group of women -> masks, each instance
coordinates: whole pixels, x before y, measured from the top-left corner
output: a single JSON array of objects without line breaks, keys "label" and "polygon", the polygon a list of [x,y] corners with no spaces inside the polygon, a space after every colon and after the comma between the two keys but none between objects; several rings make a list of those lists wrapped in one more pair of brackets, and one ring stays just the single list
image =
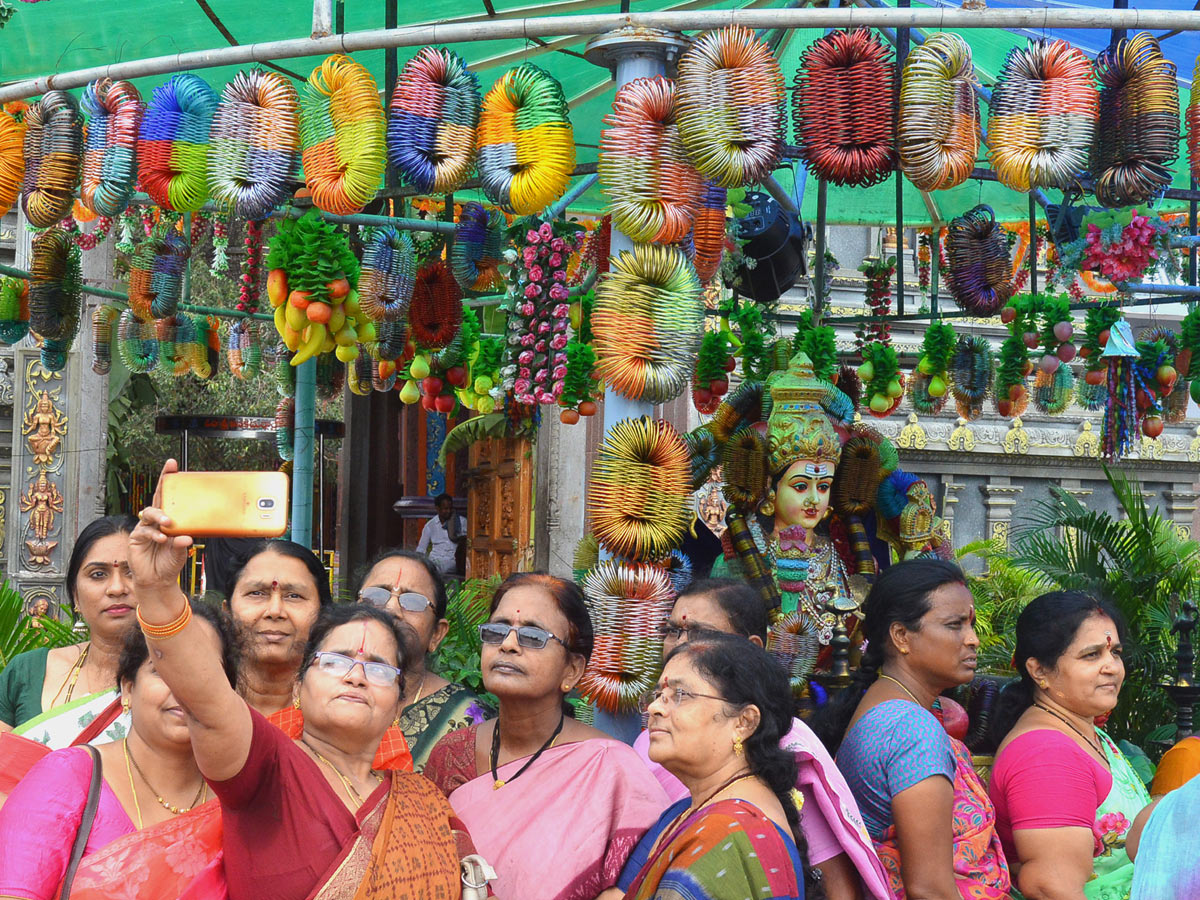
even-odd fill
[{"label": "group of women", "polygon": [[1024,897],[1043,900],[1169,900],[1157,860],[1166,827],[1187,819],[1186,784],[1151,812],[1146,790],[1116,746],[1093,723],[1114,708],[1124,676],[1121,617],[1085,593],[1059,592],[1039,597],[1019,616],[1015,684],[1006,689],[992,725],[1002,739],[988,786],[974,773],[969,753],[940,724],[939,696],[974,679],[978,646],[971,595],[959,568],[939,560],[911,560],[883,570],[863,607],[865,646],[854,684],[817,711],[811,728],[795,717],[788,677],[764,649],[768,622],[757,592],[736,580],[700,581],[681,593],[662,628],[664,669],[645,705],[646,729],[631,748],[576,720],[567,699],[587,668],[595,637],[579,587],[548,575],[514,574],[498,588],[480,634],[482,679],[497,708],[429,671],[426,660],[446,635],[446,593],[438,572],[419,554],[389,550],[372,563],[352,604],[332,604],[326,574],[310,551],[288,542],[262,543],[238,561],[223,612],[189,601],[177,584],[191,539],[167,536],[165,514],[152,506],[138,519],[102,518],[83,532],[72,554],[68,591],[90,634],[83,645],[19,656],[0,676],[0,898],[149,898],[306,900],[499,897],[505,900],[663,900],[667,898],[880,900]]}]

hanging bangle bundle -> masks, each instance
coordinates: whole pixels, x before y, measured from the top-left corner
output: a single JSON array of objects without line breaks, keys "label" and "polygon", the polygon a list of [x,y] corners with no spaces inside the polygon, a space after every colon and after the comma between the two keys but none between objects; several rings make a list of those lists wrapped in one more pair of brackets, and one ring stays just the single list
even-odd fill
[{"label": "hanging bangle bundle", "polygon": [[688,386],[700,340],[704,314],[699,278],[681,249],[663,245],[635,244],[632,251],[623,251],[612,260],[610,272],[598,282],[592,321],[598,375],[616,391],[631,399],[660,404],[678,396]]},{"label": "hanging bangle bundle", "polygon": [[66,354],[78,331],[82,309],[82,277],[80,267],[80,252],[63,229],[53,228],[36,235],[32,244],[30,303],[30,329],[42,338],[42,366],[51,371],[60,371],[66,363]]},{"label": "hanging bangle bundle", "polygon": [[786,670],[793,688],[807,686],[807,677],[815,668],[821,647],[817,623],[805,612],[797,610],[790,613],[781,613],[771,624],[767,648],[771,655],[781,663]]},{"label": "hanging bangle bundle", "polygon": [[74,98],[63,91],[51,90],[26,110],[24,143],[25,172],[22,187],[22,207],[30,224],[38,228],[48,228],[55,225],[70,213],[81,171],[83,146],[82,123]]},{"label": "hanging bangle bundle", "polygon": [[458,333],[463,319],[461,291],[443,260],[438,259],[418,270],[409,307],[409,325],[414,342],[427,349],[439,349],[448,345]]},{"label": "hanging bangle bundle", "polygon": [[680,137],[695,168],[705,178],[729,189],[764,180],[773,170],[781,157],[784,143],[783,106],[785,87],[778,63],[768,47],[747,27],[732,25],[699,36],[679,59],[675,106]]},{"label": "hanging bangle bundle", "polygon": [[138,170],[140,184],[160,208],[182,212],[199,210],[208,199],[207,175],[211,123],[218,104],[217,96],[205,81],[192,73],[179,73],[155,89],[143,115],[138,144]]},{"label": "hanging bangle bundle", "polygon": [[24,279],[5,277],[0,279],[0,342],[10,346],[25,337],[29,329],[29,282]]},{"label": "hanging bangle bundle", "polygon": [[233,375],[240,380],[247,380],[256,376],[262,369],[262,350],[256,329],[250,319],[238,319],[229,327],[226,346],[228,366]]},{"label": "hanging bangle bundle", "polygon": [[391,226],[386,226],[368,231],[363,240],[364,246],[359,282],[359,302],[363,313],[374,322],[393,322],[406,318],[413,293],[416,274],[415,249],[410,235]]},{"label": "hanging bangle bundle", "polygon": [[238,73],[224,88],[212,122],[207,182],[214,203],[224,212],[246,219],[257,220],[265,217],[288,198],[299,168],[298,95],[289,78],[279,73],[255,69]]},{"label": "hanging bangle bundle", "polygon": [[19,197],[25,172],[25,162],[24,139],[27,125],[5,111],[0,110],[0,216],[7,214]]},{"label": "hanging bangle bundle", "polygon": [[600,139],[597,173],[616,227],[634,242],[674,243],[681,241],[692,228],[701,190],[701,179],[690,163],[681,141],[675,118],[676,84],[667,77],[636,78],[617,90],[611,113],[605,117]]},{"label": "hanging bangle bundle", "polygon": [[278,404],[275,413],[275,436],[277,453],[283,462],[291,461],[294,457],[294,440],[295,406],[294,398],[284,397]]},{"label": "hanging bangle bundle", "polygon": [[351,393],[357,396],[367,396],[372,392],[371,376],[378,362],[367,352],[361,352],[352,362],[347,365],[347,383]]},{"label": "hanging bangle bundle", "polygon": [[133,308],[127,308],[120,313],[117,326],[118,351],[123,362],[128,369],[135,374],[146,373],[156,368],[159,358],[159,345],[154,323],[141,320]]},{"label": "hanging bangle bundle", "polygon": [[793,116],[796,140],[805,159],[819,177],[839,185],[866,187],[883,182],[896,167],[894,112],[894,63],[891,50],[869,29],[862,27],[849,31],[835,31],[817,40],[804,51],[793,87]]},{"label": "hanging bangle bundle", "polygon": [[697,275],[703,284],[708,284],[718,273],[723,256],[726,237],[727,221],[726,216],[727,190],[709,181],[704,181],[700,205],[696,212],[691,238]]},{"label": "hanging bangle bundle", "polygon": [[376,84],[367,69],[347,56],[338,54],[329,57],[313,71],[300,97],[300,136],[304,174],[314,205],[327,212],[345,215],[359,213],[376,195],[386,166],[384,113]]},{"label": "hanging bangle bundle", "polygon": [[960,335],[950,363],[951,391],[954,396],[959,416],[969,421],[978,418],[982,413],[984,400],[991,391],[994,373],[993,353],[989,339],[980,335]]},{"label": "hanging bangle bundle", "polygon": [[89,83],[82,96],[80,105],[88,117],[80,196],[82,204],[99,215],[113,217],[120,215],[128,206],[136,187],[138,136],[145,107],[136,88],[127,81],[115,81],[105,78]]},{"label": "hanging bangle bundle", "polygon": [[669,423],[643,417],[619,421],[608,433],[599,448],[592,472],[587,502],[589,520],[599,544],[614,555],[633,560],[659,560],[679,545],[692,518],[690,454],[687,444]]},{"label": "hanging bangle bundle", "polygon": [[92,315],[92,371],[99,375],[107,375],[111,369],[111,351],[113,335],[113,327],[120,314],[120,309],[114,305],[105,304],[95,308]]},{"label": "hanging bangle bundle", "polygon": [[496,211],[488,211],[479,203],[472,201],[463,205],[456,228],[451,264],[455,279],[464,292],[485,294],[504,290],[504,279],[499,269],[505,244],[503,231],[505,223],[504,215]]},{"label": "hanging bangle bundle", "polygon": [[1179,99],[1175,65],[1164,56],[1157,39],[1143,31],[1106,49],[1096,56],[1095,69],[1100,85],[1100,112],[1090,156],[1090,166],[1098,202],[1109,207],[1129,206],[1144,202],[1171,184],[1180,135]]},{"label": "hanging bangle bundle", "polygon": [[345,382],[345,375],[346,367],[334,354],[326,353],[317,357],[316,366],[316,397],[323,401],[329,401],[340,395]]},{"label": "hanging bangle bundle", "polygon": [[193,614],[190,603],[185,600],[183,609],[176,619],[163,625],[155,625],[148,622],[142,617],[139,605],[136,611],[136,617],[141,630],[147,639],[158,641],[166,640],[182,632],[191,620]]},{"label": "hanging bangle bundle", "polygon": [[937,32],[911,51],[903,68],[899,100],[898,150],[901,168],[911,183],[922,191],[943,190],[959,185],[971,175],[978,152],[979,136],[979,111],[974,89],[977,84],[969,44],[954,32]]},{"label": "hanging bangle bundle", "polygon": [[506,210],[521,215],[533,215],[562,196],[575,166],[575,143],[566,100],[561,85],[544,70],[532,64],[526,63],[504,74],[484,98],[478,128],[478,168],[483,190],[489,199]]},{"label": "hanging bangle bundle", "polygon": [[662,644],[657,629],[669,614],[675,593],[665,570],[655,565],[628,563],[610,559],[599,563],[584,576],[582,587],[592,619],[595,635],[591,658],[579,686],[580,693],[608,713],[635,711],[640,698],[654,687],[661,666]]},{"label": "hanging bangle bundle", "polygon": [[979,316],[995,315],[1015,293],[1015,285],[1012,279],[1012,266],[1003,229],[996,221],[993,210],[984,204],[951,221],[948,228],[945,246],[950,271],[947,277],[948,287],[957,305],[962,309]]},{"label": "hanging bangle bundle", "polygon": [[[1189,101],[1186,112],[1186,121],[1187,143],[1189,154],[1189,166],[1192,177],[1200,181],[1200,91],[1194,90],[1189,94]],[[4,208],[3,181],[3,123],[0,121],[0,213]],[[1196,79],[1200,77],[1200,56],[1193,71],[1193,84],[1197,83]]]},{"label": "hanging bangle bundle", "polygon": [[451,194],[467,180],[475,161],[477,131],[481,106],[480,87],[477,78],[460,56],[445,48],[423,47],[401,69],[392,93],[387,130],[388,160],[398,171],[402,182],[422,193]]},{"label": "hanging bangle bundle", "polygon": [[1000,182],[1012,190],[1027,192],[1034,188],[1068,190],[1087,169],[1088,153],[1093,140],[1099,103],[1091,62],[1081,51],[1062,40],[1038,39],[1010,50],[995,84],[989,104],[988,135],[988,156]]}]

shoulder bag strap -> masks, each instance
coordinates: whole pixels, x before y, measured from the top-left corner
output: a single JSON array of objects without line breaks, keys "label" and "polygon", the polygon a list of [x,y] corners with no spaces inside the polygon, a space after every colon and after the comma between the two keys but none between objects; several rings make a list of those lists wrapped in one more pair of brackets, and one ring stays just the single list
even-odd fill
[{"label": "shoulder bag strap", "polygon": [[68,900],[75,875],[84,853],[92,828],[99,803],[102,773],[101,759],[96,749],[90,745],[84,745],[93,758],[93,769],[86,802],[78,831],[73,845],[69,863],[63,881],[59,900]]}]

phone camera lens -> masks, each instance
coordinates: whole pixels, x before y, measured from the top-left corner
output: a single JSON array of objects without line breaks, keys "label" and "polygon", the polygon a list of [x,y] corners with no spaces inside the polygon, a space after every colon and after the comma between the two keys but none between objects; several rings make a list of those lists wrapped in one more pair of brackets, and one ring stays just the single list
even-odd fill
[{"label": "phone camera lens", "polygon": [[275,504],[275,500],[272,498],[260,498],[258,501],[258,507],[265,510],[274,508]]}]

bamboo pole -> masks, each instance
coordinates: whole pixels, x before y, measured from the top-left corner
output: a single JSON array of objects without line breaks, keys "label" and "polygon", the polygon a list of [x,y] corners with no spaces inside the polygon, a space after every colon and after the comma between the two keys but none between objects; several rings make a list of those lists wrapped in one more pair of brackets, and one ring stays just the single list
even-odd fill
[{"label": "bamboo pole", "polygon": [[430,23],[393,29],[372,29],[315,39],[306,37],[177,53],[74,70],[16,82],[0,87],[0,103],[26,98],[51,90],[81,87],[98,78],[127,79],[221,66],[402,47],[507,39],[522,40],[556,36],[598,34],[629,26],[669,31],[715,29],[734,23],[751,28],[801,28],[908,27],[938,30],[986,28],[1011,29],[1110,29],[1200,31],[1200,11],[1149,9],[1110,10],[1065,8],[995,9],[973,10],[930,8],[904,9],[867,9],[856,7],[827,9],[826,8],[705,10],[656,13],[603,14],[452,23]]}]

